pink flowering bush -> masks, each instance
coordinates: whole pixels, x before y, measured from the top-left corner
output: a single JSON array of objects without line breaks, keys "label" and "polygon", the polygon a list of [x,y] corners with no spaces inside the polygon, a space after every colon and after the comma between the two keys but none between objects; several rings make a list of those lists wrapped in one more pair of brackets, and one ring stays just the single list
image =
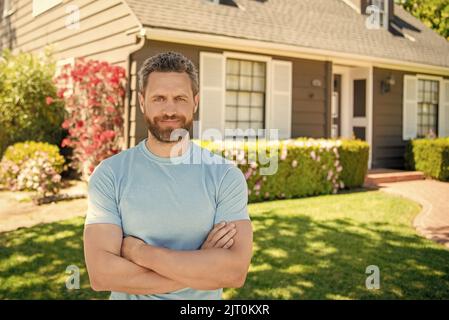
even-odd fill
[{"label": "pink flowering bush", "polygon": [[64,168],[64,159],[59,153],[59,147],[47,143],[27,141],[23,143],[16,143],[15,145],[8,147],[0,163],[0,180],[6,187],[12,191],[36,191],[40,197],[44,197],[50,194],[58,194],[61,184],[61,173]]},{"label": "pink flowering bush", "polygon": [[[368,165],[368,144],[359,140],[335,140],[298,138],[280,141],[279,142],[239,143],[230,148],[217,142],[200,142],[202,146],[231,160],[241,169],[248,183],[249,201],[254,202],[266,200],[292,198],[324,194],[337,193],[341,188],[356,187],[362,186]],[[264,165],[260,162],[259,156],[252,160],[250,155],[256,155],[265,146],[266,158],[274,156],[273,160],[277,162],[277,171],[273,174],[263,174],[261,169],[270,165],[267,161]],[[270,147],[274,147],[275,153],[270,154]]]},{"label": "pink flowering bush", "polygon": [[66,65],[56,80],[59,89],[58,96],[65,101],[65,106],[67,114],[61,127],[68,130],[68,136],[62,142],[61,147],[67,146],[73,148],[71,167],[82,174],[82,178],[86,179],[101,161],[121,151],[123,140],[123,120],[126,78],[125,71],[122,67],[114,66],[106,62],[78,59],[73,67]]}]

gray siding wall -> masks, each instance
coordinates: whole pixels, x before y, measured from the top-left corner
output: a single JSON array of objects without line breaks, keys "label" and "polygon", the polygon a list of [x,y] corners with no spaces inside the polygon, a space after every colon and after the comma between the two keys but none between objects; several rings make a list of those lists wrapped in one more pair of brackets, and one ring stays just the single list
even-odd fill
[{"label": "gray siding wall", "polygon": [[[10,17],[0,19],[0,48],[10,48],[14,52],[24,51],[29,52],[40,52],[48,45],[52,44],[56,60],[60,59],[83,56],[87,58],[107,61],[125,67],[127,58],[136,41],[136,35],[127,35],[126,32],[139,26],[138,22],[127,6],[120,0],[65,0],[60,4],[35,17],[32,14],[32,0],[11,0],[13,13]],[[65,27],[68,16],[66,9],[68,5],[76,5],[80,11],[80,29],[70,29]]]},{"label": "gray siding wall", "polygon": [[[383,168],[404,169],[404,155],[406,142],[402,139],[403,111],[403,79],[406,74],[416,75],[416,73],[403,71],[374,68],[373,78],[373,145],[372,164],[373,168]],[[395,79],[395,85],[391,87],[391,92],[381,94],[381,81],[387,78],[391,74]]]}]

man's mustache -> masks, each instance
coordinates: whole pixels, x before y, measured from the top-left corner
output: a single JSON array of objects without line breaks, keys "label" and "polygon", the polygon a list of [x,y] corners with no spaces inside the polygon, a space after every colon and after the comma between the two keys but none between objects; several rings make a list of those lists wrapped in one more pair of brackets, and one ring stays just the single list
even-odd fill
[{"label": "man's mustache", "polygon": [[185,121],[185,117],[181,116],[177,116],[176,115],[172,116],[169,116],[155,117],[155,120],[158,121],[163,121],[174,120],[178,120]]}]

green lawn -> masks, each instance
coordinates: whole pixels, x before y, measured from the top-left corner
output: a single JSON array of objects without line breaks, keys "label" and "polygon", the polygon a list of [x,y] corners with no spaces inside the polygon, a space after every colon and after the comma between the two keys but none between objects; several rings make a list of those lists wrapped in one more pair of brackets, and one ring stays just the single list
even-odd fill
[{"label": "green lawn", "polygon": [[[224,297],[228,299],[374,299],[380,298],[395,299],[399,298],[412,299],[449,299],[449,250],[417,235],[411,225],[412,220],[420,209],[416,203],[377,191],[369,191],[292,200],[276,201],[249,205],[254,228],[254,255],[245,286],[240,289],[226,289]],[[101,299],[109,297],[107,293],[97,293],[90,290],[83,260],[82,243],[83,218],[78,218],[61,222],[42,225],[26,229],[0,234],[0,299],[44,298],[77,299]],[[66,267],[73,264],[81,268],[81,290],[68,291],[65,287]],[[365,285],[365,270],[368,265],[377,265],[381,270],[381,290],[366,290]]]}]

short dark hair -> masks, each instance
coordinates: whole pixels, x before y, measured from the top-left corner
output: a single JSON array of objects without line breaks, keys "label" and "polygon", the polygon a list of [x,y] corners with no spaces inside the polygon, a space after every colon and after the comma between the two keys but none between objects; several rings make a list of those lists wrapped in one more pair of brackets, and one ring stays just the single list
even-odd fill
[{"label": "short dark hair", "polygon": [[168,51],[153,56],[145,60],[138,73],[139,83],[139,89],[142,95],[144,95],[148,80],[149,75],[153,72],[186,72],[191,80],[191,85],[194,97],[199,92],[198,77],[198,72],[193,62],[179,52]]}]

